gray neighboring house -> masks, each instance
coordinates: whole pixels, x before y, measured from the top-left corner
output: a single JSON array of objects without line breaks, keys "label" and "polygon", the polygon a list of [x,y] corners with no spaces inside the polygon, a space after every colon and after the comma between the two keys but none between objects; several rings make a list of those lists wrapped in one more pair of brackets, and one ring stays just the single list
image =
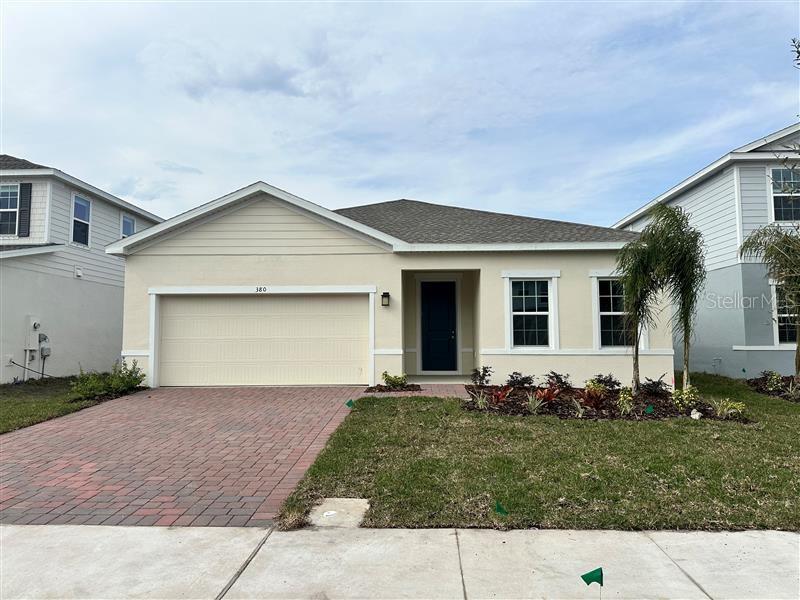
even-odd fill
[{"label": "gray neighboring house", "polygon": [[0,155],[0,351],[0,381],[6,382],[38,376],[41,371],[54,375],[68,375],[83,370],[108,370],[121,355],[124,259],[106,254],[103,248],[110,243],[161,222],[161,218],[61,171],[7,155]]},{"label": "gray neighboring house", "polygon": [[[740,258],[739,250],[744,239],[757,228],[774,223],[790,226],[800,224],[800,170],[786,169],[786,162],[800,159],[797,148],[800,143],[800,122],[732,151],[664,193],[615,224],[616,228],[640,231],[647,223],[647,211],[658,203],[681,206],[689,213],[692,224],[702,231],[706,243],[708,279],[699,308],[690,366],[695,371],[724,374],[733,377],[753,377],[763,370],[771,369],[793,375],[797,335],[791,321],[793,313],[781,299],[780,291],[768,278],[765,266],[754,260]],[[681,343],[676,343],[675,365],[682,365]]]}]

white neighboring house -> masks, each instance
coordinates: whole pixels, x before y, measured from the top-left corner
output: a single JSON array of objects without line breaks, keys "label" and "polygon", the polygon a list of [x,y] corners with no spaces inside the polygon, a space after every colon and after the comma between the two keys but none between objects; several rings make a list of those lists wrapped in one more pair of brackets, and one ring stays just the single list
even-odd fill
[{"label": "white neighboring house", "polygon": [[[615,228],[641,231],[648,222],[647,212],[658,203],[682,207],[688,214],[693,225],[703,233],[706,249],[707,284],[699,306],[691,355],[691,370],[718,373],[733,377],[754,377],[765,368],[793,375],[798,332],[793,325],[794,313],[786,303],[781,301],[781,292],[768,277],[766,268],[759,260],[740,258],[739,251],[744,239],[759,227],[776,223],[792,227],[800,224],[800,171],[786,167],[800,160],[800,122],[732,151],[659,196],[615,224]],[[682,343],[676,339],[676,366],[682,365]]]},{"label": "white neighboring house", "polygon": [[0,327],[0,381],[6,382],[39,376],[42,371],[52,375],[76,374],[80,369],[106,371],[121,355],[124,259],[104,253],[104,246],[162,221],[159,217],[56,169],[6,155],[0,155]]}]

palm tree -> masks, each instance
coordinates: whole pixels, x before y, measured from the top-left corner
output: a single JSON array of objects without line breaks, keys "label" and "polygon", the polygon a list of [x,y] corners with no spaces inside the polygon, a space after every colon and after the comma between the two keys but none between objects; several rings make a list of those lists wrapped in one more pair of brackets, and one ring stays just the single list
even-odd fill
[{"label": "palm tree", "polygon": [[762,227],[750,234],[744,242],[740,250],[740,256],[745,257],[754,257],[763,261],[766,265],[769,278],[773,279],[782,289],[788,306],[794,307],[794,318],[798,336],[798,345],[795,356],[795,378],[800,383],[800,226],[791,227],[774,224]]},{"label": "palm tree", "polygon": [[659,279],[657,245],[650,243],[649,237],[643,233],[639,238],[625,245],[617,256],[617,268],[623,288],[626,317],[626,327],[632,335],[633,359],[632,391],[635,396],[640,390],[640,372],[639,349],[643,328],[655,324],[658,295],[663,283]]},{"label": "palm tree", "polygon": [[699,299],[706,280],[706,275],[703,238],[700,231],[691,226],[688,215],[679,207],[671,207],[664,205],[657,205],[651,212],[651,221],[645,229],[646,234],[658,248],[657,267],[660,271],[660,278],[675,309],[674,317],[683,342],[683,389],[690,387],[690,374],[689,370],[691,342]]}]

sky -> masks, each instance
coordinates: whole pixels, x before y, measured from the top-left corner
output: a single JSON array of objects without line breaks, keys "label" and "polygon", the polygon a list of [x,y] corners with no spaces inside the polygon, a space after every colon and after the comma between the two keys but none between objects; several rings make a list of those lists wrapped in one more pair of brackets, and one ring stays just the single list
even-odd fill
[{"label": "sky", "polygon": [[186,2],[42,3],[1,1],[0,152],[55,167],[166,218],[260,180],[329,208],[407,198],[450,205],[605,225],[611,224],[732,149],[796,122],[800,111],[800,70],[793,68],[790,39],[800,36],[800,1],[779,2],[451,3],[210,3]]}]

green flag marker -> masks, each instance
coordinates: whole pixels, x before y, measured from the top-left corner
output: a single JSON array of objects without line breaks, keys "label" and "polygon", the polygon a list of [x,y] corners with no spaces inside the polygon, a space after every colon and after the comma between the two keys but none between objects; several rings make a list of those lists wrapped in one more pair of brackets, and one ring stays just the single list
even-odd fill
[{"label": "green flag marker", "polygon": [[349,408],[353,408],[354,404],[354,401],[351,399],[344,404]]},{"label": "green flag marker", "polygon": [[602,567],[593,570],[581,575],[581,577],[588,587],[589,584],[597,582],[602,588],[603,584],[603,572]]},{"label": "green flag marker", "polygon": [[647,414],[651,414],[654,412],[654,408],[653,405],[648,405],[645,410],[646,415]]},{"label": "green flag marker", "polygon": [[508,516],[508,512],[506,508],[498,501],[496,501],[495,509],[494,509],[497,514],[503,516]]}]

